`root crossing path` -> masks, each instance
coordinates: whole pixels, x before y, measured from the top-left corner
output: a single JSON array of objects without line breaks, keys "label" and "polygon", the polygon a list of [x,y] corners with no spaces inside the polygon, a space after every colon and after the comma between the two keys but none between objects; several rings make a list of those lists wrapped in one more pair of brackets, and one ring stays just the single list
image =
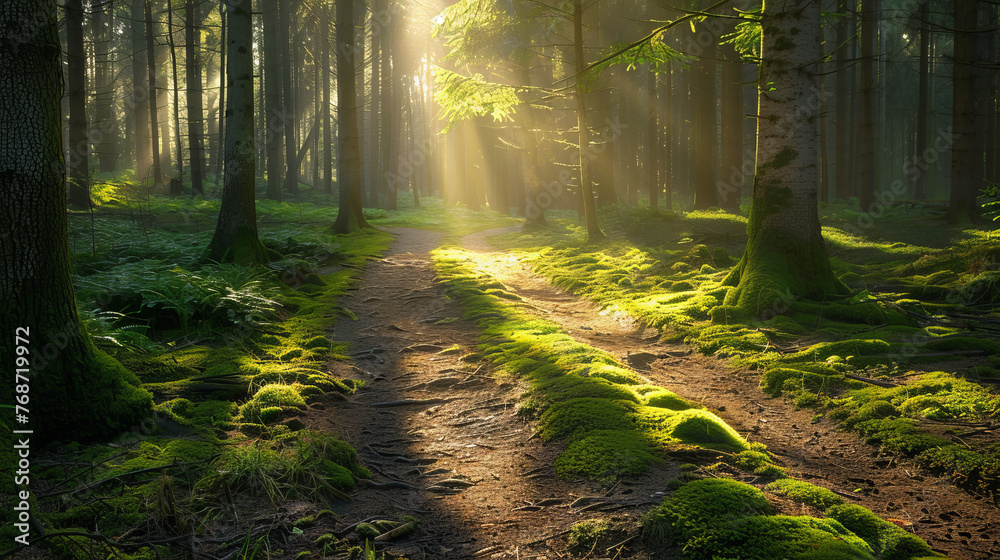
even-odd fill
[{"label": "root crossing path", "polygon": [[[391,554],[416,560],[436,558],[559,558],[576,555],[597,558],[650,558],[634,528],[636,518],[660,500],[665,483],[678,472],[670,463],[608,490],[557,478],[553,465],[562,445],[532,438],[533,424],[516,417],[517,398],[524,389],[516,380],[495,378],[489,366],[459,359],[475,349],[479,334],[474,324],[460,319],[462,310],[438,285],[428,252],[441,244],[441,233],[401,228],[392,230],[398,237],[385,257],[369,263],[357,287],[342,303],[359,317],[357,321],[340,320],[330,337],[351,343],[352,364],[334,363],[329,366],[335,375],[365,380],[365,388],[346,400],[316,405],[302,418],[306,425],[339,433],[359,451],[360,460],[374,475],[353,493],[351,502],[336,507],[337,520],[324,519],[304,536],[314,538],[325,532],[344,535],[357,521],[419,517],[420,531],[385,548]],[[968,495],[945,480],[924,475],[915,467],[886,456],[824,420],[813,425],[811,411],[797,411],[783,399],[769,399],[759,391],[755,372],[734,371],[715,359],[695,354],[682,345],[660,343],[656,332],[603,312],[589,302],[555,289],[511,255],[493,250],[485,239],[504,230],[491,230],[462,238],[462,246],[480,253],[479,268],[519,294],[525,310],[562,325],[574,338],[613,354],[655,383],[712,409],[749,440],[764,442],[794,477],[831,489],[885,517],[907,523],[935,549],[955,559],[984,559],[999,556],[1000,515],[993,504]],[[615,517],[634,529],[623,534],[622,545],[604,550],[568,551],[565,537],[573,523],[597,517]],[[810,513],[796,503],[778,503],[784,514]]]}]

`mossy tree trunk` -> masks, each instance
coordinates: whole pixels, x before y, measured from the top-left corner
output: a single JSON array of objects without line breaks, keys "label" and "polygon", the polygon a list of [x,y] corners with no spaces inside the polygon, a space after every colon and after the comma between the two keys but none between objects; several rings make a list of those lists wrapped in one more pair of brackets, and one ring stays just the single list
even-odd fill
[{"label": "mossy tree trunk", "polygon": [[819,12],[813,0],[803,3],[765,2],[762,18],[762,61],[759,72],[757,155],[752,204],[748,225],[748,243],[742,259],[725,280],[723,284],[736,287],[728,293],[724,304],[714,311],[715,320],[737,320],[758,317],[796,297],[820,300],[831,295],[844,293],[848,290],[833,274],[822,238],[817,206],[818,184],[817,153],[818,148],[814,122],[820,101],[814,73],[820,50],[815,37],[819,29]]},{"label": "mossy tree trunk", "polygon": [[208,248],[208,257],[215,261],[254,265],[265,262],[266,252],[258,237],[255,207],[255,160],[252,29],[250,6],[248,2],[227,1],[226,23],[227,43],[225,130],[225,170],[221,208],[215,232]]},{"label": "mossy tree trunk", "polygon": [[[606,238],[598,223],[591,179],[591,165],[592,153],[590,149],[590,136],[587,116],[586,97],[586,85],[583,73],[577,75],[575,91],[577,119],[579,132],[579,166],[581,201],[589,241],[595,241]],[[586,68],[583,52],[583,40],[582,23],[583,9],[582,0],[574,0],[573,20],[574,38],[573,44],[574,54],[574,67],[578,73]]]},{"label": "mossy tree trunk", "polygon": [[354,35],[354,2],[341,0],[336,2],[336,16],[335,31],[336,35],[337,81],[338,157],[338,168],[339,204],[338,215],[333,227],[335,233],[348,233],[355,229],[369,226],[363,214],[361,192],[361,168],[360,145],[356,105],[356,82],[354,78],[356,70]]},{"label": "mossy tree trunk", "polygon": [[[0,238],[6,240],[0,244],[0,352],[13,369],[16,345],[28,348],[28,391],[24,406],[30,411],[28,424],[17,424],[17,429],[31,429],[39,439],[86,439],[112,435],[133,426],[150,410],[151,395],[137,386],[139,381],[119,363],[97,349],[79,323],[70,271],[64,189],[66,175],[61,123],[62,74],[55,2],[51,0],[8,0],[0,4],[0,29],[7,31],[0,54]],[[3,403],[14,404],[14,370],[8,370],[8,381],[0,392]],[[26,21],[39,25],[29,33],[18,34]],[[15,340],[17,334],[29,342]]]}]

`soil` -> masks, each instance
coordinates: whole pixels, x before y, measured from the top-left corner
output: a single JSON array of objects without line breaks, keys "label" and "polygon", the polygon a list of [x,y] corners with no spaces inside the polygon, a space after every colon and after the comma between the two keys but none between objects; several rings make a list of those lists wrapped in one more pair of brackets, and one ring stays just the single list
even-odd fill
[{"label": "soil", "polygon": [[[517,400],[524,389],[516,379],[496,375],[487,364],[461,361],[478,344],[476,325],[461,319],[461,306],[447,298],[435,275],[428,252],[441,244],[441,233],[397,228],[398,237],[385,257],[369,263],[356,290],[344,298],[343,305],[357,314],[358,321],[338,321],[330,337],[351,343],[353,364],[329,363],[332,374],[366,381],[365,388],[346,400],[329,400],[316,404],[300,419],[310,428],[334,431],[353,445],[374,477],[334,508],[338,518],[323,518],[301,538],[310,543],[323,533],[346,534],[351,525],[367,519],[400,519],[409,514],[420,519],[420,531],[382,547],[389,555],[414,560],[445,558],[549,559],[569,557],[657,559],[663,555],[644,548],[636,520],[662,498],[665,482],[679,474],[678,463],[668,461],[636,479],[605,489],[584,481],[564,481],[555,475],[554,460],[561,450],[560,442],[546,444],[533,436],[533,423],[517,416]],[[931,476],[905,461],[889,457],[825,420],[813,423],[814,411],[796,409],[785,400],[766,397],[759,389],[757,373],[730,369],[720,360],[694,353],[682,344],[661,342],[656,331],[602,311],[591,303],[554,288],[511,255],[493,250],[485,239],[508,229],[483,232],[462,238],[462,246],[480,253],[480,267],[520,296],[525,310],[560,324],[576,339],[614,354],[655,383],[711,409],[750,441],[762,441],[792,476],[829,489],[907,527],[948,558],[980,560],[1000,556],[1000,513],[992,502],[969,495],[944,479]],[[616,518],[624,529],[588,550],[568,549],[567,532],[574,523],[591,518]],[[785,514],[811,514],[798,504],[779,500],[775,505]],[[300,539],[289,550],[302,550]]]}]

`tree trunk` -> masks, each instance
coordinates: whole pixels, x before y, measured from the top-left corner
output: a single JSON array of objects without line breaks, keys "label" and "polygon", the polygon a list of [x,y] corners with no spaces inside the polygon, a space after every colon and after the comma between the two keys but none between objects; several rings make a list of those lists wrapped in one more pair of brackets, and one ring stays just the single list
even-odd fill
[{"label": "tree trunk", "polygon": [[177,177],[171,180],[170,189],[170,194],[176,196],[181,195],[183,191],[184,174],[182,134],[181,133],[179,104],[180,98],[176,53],[174,34],[172,0],[167,0],[167,10],[168,18],[167,31],[168,45],[171,63],[173,91],[173,101],[172,105],[176,150]]},{"label": "tree trunk", "polygon": [[322,167],[323,173],[322,189],[325,194],[333,194],[333,155],[334,149],[330,106],[331,102],[331,82],[332,78],[330,70],[330,43],[328,39],[330,35],[330,9],[328,4],[324,4],[321,8],[322,27],[325,39],[321,41],[322,71],[322,104],[320,116],[322,121],[323,149]]},{"label": "tree trunk", "polygon": [[69,103],[69,168],[70,172],[69,191],[69,205],[79,208],[90,208],[90,189],[88,123],[86,112],[86,60],[83,37],[83,9],[81,0],[67,0],[66,5],[68,85],[67,92]]},{"label": "tree trunk", "polygon": [[859,97],[860,113],[859,131],[860,137],[859,148],[860,152],[859,171],[859,211],[864,213],[876,211],[875,160],[876,143],[875,118],[873,111],[874,72],[876,63],[875,54],[876,10],[874,4],[876,0],[861,0],[861,30],[860,93]]},{"label": "tree trunk", "polygon": [[261,264],[266,261],[266,252],[258,237],[255,207],[255,176],[252,17],[249,2],[227,2],[226,18],[227,38],[226,50],[227,54],[226,78],[228,91],[225,112],[225,174],[221,207],[216,229],[207,251],[209,259],[220,262],[233,262],[249,266]]},{"label": "tree trunk", "polygon": [[955,24],[953,78],[953,142],[951,154],[951,190],[949,199],[948,222],[953,223],[978,222],[980,217],[980,209],[977,203],[977,197],[983,178],[983,155],[982,146],[976,142],[977,131],[976,114],[976,91],[974,87],[974,73],[972,65],[976,57],[976,34],[978,7],[978,0],[954,0],[954,20]]},{"label": "tree trunk", "polygon": [[336,21],[335,25],[337,70],[338,165],[339,204],[338,214],[332,229],[337,233],[348,233],[356,229],[368,227],[361,204],[361,165],[356,104],[356,85],[355,74],[356,66],[354,36],[354,0],[341,0],[336,3]]},{"label": "tree trunk", "polygon": [[295,120],[296,116],[295,99],[296,92],[293,87],[292,76],[293,60],[290,47],[291,31],[291,16],[289,12],[290,1],[275,0],[279,5],[278,13],[279,19],[279,26],[278,31],[282,63],[281,67],[282,83],[282,104],[281,108],[285,147],[285,161],[286,165],[283,188],[285,192],[295,195],[298,191],[298,167],[296,163],[296,151]]},{"label": "tree trunk", "polygon": [[850,195],[854,178],[850,172],[849,166],[852,147],[850,141],[851,132],[849,76],[854,72],[849,60],[848,39],[848,7],[847,0],[838,0],[838,12],[843,18],[836,25],[837,34],[836,39],[837,48],[835,57],[837,66],[835,112],[836,119],[835,160],[835,186],[831,195],[832,199],[840,198],[847,199]]},{"label": "tree trunk", "polygon": [[743,191],[744,174],[743,167],[743,124],[745,120],[743,106],[742,62],[734,50],[728,49],[726,53],[726,60],[721,63],[723,69],[722,78],[722,102],[721,111],[722,129],[721,174],[717,183],[717,192],[721,207],[730,211],[738,211]]},{"label": "tree trunk", "polygon": [[395,209],[396,203],[393,167],[394,152],[396,144],[395,137],[395,127],[398,122],[398,108],[394,96],[394,75],[399,71],[392,64],[395,51],[392,39],[394,35],[395,28],[399,25],[397,21],[392,21],[384,26],[380,35],[382,67],[380,72],[381,78],[382,111],[386,118],[382,119],[381,134],[381,155],[382,159],[380,185],[379,190],[385,193],[380,205],[382,208]]},{"label": "tree trunk", "polygon": [[[577,75],[575,86],[576,109],[579,137],[579,167],[581,203],[589,241],[596,241],[605,237],[598,223],[590,173],[590,138],[585,97],[586,91],[586,86],[582,75]],[[574,60],[574,67],[577,72],[581,72],[585,67],[583,51],[583,38],[582,21],[583,11],[582,0],[574,0],[573,9],[573,26],[574,38],[573,42]]]},{"label": "tree trunk", "polygon": [[132,94],[131,98],[134,106],[135,126],[134,140],[136,149],[135,174],[137,179],[144,182],[148,177],[152,164],[150,120],[150,107],[151,99],[148,81],[148,59],[146,45],[144,15],[144,8],[145,0],[132,0],[130,17],[132,60]]},{"label": "tree trunk", "polygon": [[818,300],[830,295],[844,293],[848,290],[833,274],[822,238],[817,205],[817,141],[814,121],[816,114],[814,99],[816,94],[815,66],[819,55],[815,34],[820,29],[819,10],[810,5],[820,0],[810,0],[804,5],[765,2],[762,14],[762,59],[758,80],[759,87],[757,153],[752,205],[748,225],[748,242],[742,259],[722,283],[733,287],[725,297],[725,305],[713,309],[713,319],[719,322],[764,318],[769,314],[779,313],[789,297],[804,297]]},{"label": "tree trunk", "polygon": [[[659,205],[659,193],[661,189],[659,173],[660,160],[659,162],[660,124],[656,82],[657,84],[656,73],[650,67],[647,79],[647,111],[646,150],[644,160],[649,201],[649,208],[656,210]],[[668,91],[665,95],[669,95]]]},{"label": "tree trunk", "polygon": [[93,18],[96,84],[95,89],[95,125],[91,130],[91,141],[98,156],[100,173],[109,173],[114,171],[118,153],[117,140],[118,136],[115,113],[113,108],[115,93],[114,64],[109,55],[109,44],[111,40],[111,5],[93,6]]},{"label": "tree trunk", "polygon": [[156,67],[153,33],[154,31],[151,6],[152,0],[145,0],[144,15],[147,62],[146,66],[148,77],[148,95],[150,102],[149,118],[152,161],[150,170],[153,180],[153,189],[162,190],[163,186],[160,162],[159,129],[158,117]]},{"label": "tree trunk", "polygon": [[190,164],[193,196],[204,195],[203,181],[205,172],[204,147],[202,71],[200,45],[200,35],[201,21],[200,0],[187,0],[185,16],[186,20],[186,35],[187,111],[190,152]]},{"label": "tree trunk", "polygon": [[668,212],[673,210],[672,200],[673,196],[672,179],[677,151],[673,149],[674,136],[671,125],[673,121],[673,85],[672,81],[673,69],[667,68],[664,73],[662,93],[658,94],[661,102],[659,133],[660,143],[660,179],[659,183],[662,187],[664,195],[665,208]]},{"label": "tree trunk", "polygon": [[226,57],[227,33],[228,26],[226,22],[227,17],[226,8],[227,0],[221,0],[219,6],[221,26],[220,65],[220,73],[218,103],[217,135],[216,139],[215,178],[216,186],[220,184],[220,178],[223,172],[225,138],[225,126],[226,88],[227,80],[225,76],[227,65]]},{"label": "tree trunk", "polygon": [[694,191],[693,209],[706,209],[718,205],[717,178],[715,155],[716,151],[717,107],[716,85],[717,65],[715,58],[717,50],[713,41],[704,50],[691,72],[691,89],[693,109],[692,122],[692,157],[690,161]]},{"label": "tree trunk", "polygon": [[32,412],[27,423],[16,424],[16,429],[34,430],[32,438],[44,441],[59,439],[78,441],[111,436],[137,424],[151,408],[152,396],[140,387],[138,378],[97,348],[79,323],[70,269],[65,198],[65,161],[61,122],[62,72],[55,2],[40,0],[7,0],[0,4],[0,30],[22,29],[25,22],[33,22],[32,33],[15,36],[0,51],[0,238],[17,241],[0,243],[0,322],[13,363],[14,347],[26,347],[28,364],[17,363],[0,395],[4,403],[15,404],[14,395],[23,393],[18,385],[30,385],[30,403],[21,403]]},{"label": "tree trunk", "polygon": [[928,19],[929,15],[926,4],[921,4],[920,12],[919,33],[920,49],[918,93],[918,98],[915,158],[913,168],[904,167],[904,172],[913,183],[913,197],[918,200],[926,199],[925,180],[925,170],[915,166],[918,162],[922,162],[924,152],[927,148],[928,132],[929,82],[928,78],[930,58],[929,42],[930,36]]},{"label": "tree trunk", "polygon": [[375,0],[371,20],[371,64],[370,91],[371,99],[369,125],[369,165],[368,202],[370,206],[379,206],[379,192],[381,184],[381,167],[382,161],[380,151],[380,125],[381,113],[380,106],[381,98],[380,87],[381,83],[380,72],[382,66],[380,59],[380,36],[384,31],[378,17],[381,1]]},{"label": "tree trunk", "polygon": [[265,145],[267,186],[266,199],[282,201],[282,190],[283,162],[281,152],[283,127],[287,124],[281,108],[281,65],[280,33],[277,28],[280,24],[278,13],[278,0],[262,0],[263,12],[263,73],[264,105],[266,124]]}]

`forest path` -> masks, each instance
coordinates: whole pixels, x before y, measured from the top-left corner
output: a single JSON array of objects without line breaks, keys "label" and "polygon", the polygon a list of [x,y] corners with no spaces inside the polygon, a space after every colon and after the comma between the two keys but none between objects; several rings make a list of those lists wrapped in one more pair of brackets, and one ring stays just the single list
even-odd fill
[{"label": "forest path", "polygon": [[[399,520],[407,514],[419,517],[423,531],[386,548],[391,554],[417,560],[443,558],[550,559],[567,556],[564,532],[574,523],[592,517],[639,516],[660,499],[652,498],[678,470],[668,463],[605,493],[586,483],[565,481],[555,476],[554,461],[564,445],[532,439],[533,427],[516,416],[517,398],[525,389],[512,379],[496,381],[486,365],[461,362],[460,357],[476,348],[479,332],[472,322],[461,320],[461,305],[444,297],[428,252],[442,244],[442,233],[396,227],[397,238],[384,258],[369,262],[356,290],[342,298],[343,305],[357,314],[358,321],[339,320],[330,337],[350,342],[354,365],[337,362],[328,365],[334,375],[366,380],[366,387],[348,399],[312,407],[302,420],[310,427],[339,433],[358,450],[362,463],[373,472],[372,483],[359,486],[350,502],[336,505],[337,521],[326,518],[305,533],[307,538],[344,530],[352,523],[374,517]],[[882,456],[854,435],[840,432],[827,419],[812,425],[813,411],[797,411],[782,399],[771,399],[760,393],[756,372],[734,371],[717,359],[693,353],[683,344],[658,342],[657,332],[603,312],[590,302],[556,289],[515,257],[490,247],[486,238],[511,228],[466,235],[461,244],[479,253],[478,266],[521,296],[523,310],[562,325],[576,339],[611,353],[657,384],[708,407],[751,441],[762,441],[794,477],[832,489],[886,517],[912,522],[915,532],[951,558],[979,560],[999,556],[1000,517],[995,506],[959,490],[946,480],[920,474],[914,466]],[[618,558],[649,558],[634,539],[628,543]],[[602,497],[607,506],[570,507],[577,497]],[[782,503],[783,514],[808,514],[801,505]],[[614,551],[593,551],[592,558],[613,557]]]},{"label": "forest path", "polygon": [[[461,362],[461,356],[475,350],[479,335],[473,322],[461,320],[462,306],[444,297],[428,252],[441,244],[442,234],[418,229],[392,228],[398,236],[384,258],[368,263],[357,288],[340,302],[358,316],[358,321],[339,320],[330,336],[335,340],[350,342],[354,365],[331,361],[329,368],[335,376],[366,380],[366,387],[349,398],[312,406],[301,420],[309,427],[338,433],[358,450],[361,463],[374,473],[370,483],[361,482],[350,501],[336,504],[337,521],[325,518],[305,533],[308,543],[327,531],[337,534],[356,522],[372,518],[401,520],[404,515],[414,515],[421,520],[421,532],[384,549],[392,555],[416,560],[445,558],[554,559],[565,554],[565,531],[574,523],[599,514],[593,504],[569,505],[578,497],[602,497],[617,516],[643,512],[655,502],[649,496],[677,473],[673,468],[655,470],[642,480],[605,493],[585,483],[570,483],[555,476],[554,461],[562,447],[531,438],[534,427],[516,416],[517,399],[524,389],[511,380],[494,381],[487,365]],[[647,558],[647,554],[633,550],[622,557]]]},{"label": "forest path", "polygon": [[[842,432],[828,419],[812,424],[814,410],[797,410],[784,398],[771,398],[760,391],[758,372],[734,370],[718,359],[692,352],[682,343],[658,342],[658,332],[635,323],[629,317],[609,315],[592,302],[555,288],[514,255],[496,249],[488,243],[489,236],[515,231],[517,227],[488,230],[464,237],[463,247],[483,254],[477,261],[480,271],[492,276],[521,296],[524,310],[562,325],[574,339],[609,352],[655,383],[689,400],[702,403],[750,441],[762,441],[793,477],[830,489],[886,518],[910,522],[916,533],[949,558],[977,560],[1000,557],[1000,511],[989,499],[978,499],[961,490],[946,479],[930,476],[908,461],[885,456],[853,434]],[[809,514],[801,506],[788,502],[785,515]]]}]

